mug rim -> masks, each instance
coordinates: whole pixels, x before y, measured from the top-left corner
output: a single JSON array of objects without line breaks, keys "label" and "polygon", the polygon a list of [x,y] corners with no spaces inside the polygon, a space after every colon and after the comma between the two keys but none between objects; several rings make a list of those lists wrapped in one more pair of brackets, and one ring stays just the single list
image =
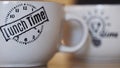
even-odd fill
[{"label": "mug rim", "polygon": [[40,3],[44,3],[55,4],[63,6],[65,5],[57,2],[49,1],[45,1],[33,0],[35,1],[31,0],[33,1],[29,0],[23,0],[25,1],[20,0],[16,1],[17,0],[4,0],[6,1],[2,0],[4,1],[0,1],[0,3],[3,2],[29,2]]}]

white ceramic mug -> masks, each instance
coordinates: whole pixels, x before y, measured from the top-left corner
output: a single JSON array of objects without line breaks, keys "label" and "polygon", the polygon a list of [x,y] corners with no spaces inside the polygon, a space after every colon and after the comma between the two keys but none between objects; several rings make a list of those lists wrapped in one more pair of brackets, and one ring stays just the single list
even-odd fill
[{"label": "white ceramic mug", "polygon": [[[84,23],[85,22],[80,20],[80,23],[78,22],[82,27],[82,32],[80,33],[84,35],[83,36],[81,42],[77,45],[73,47],[65,46],[61,44],[62,29],[63,25],[61,24],[63,24],[65,20],[64,16],[65,14],[64,10],[64,6],[57,3],[51,2],[33,1],[0,1],[0,67],[22,67],[41,66],[46,65],[46,64],[55,53],[59,50],[63,52],[74,52],[81,48],[85,42],[87,37],[87,25]],[[66,15],[66,20],[77,19],[79,22],[79,18],[75,16],[68,14]],[[60,45],[62,46],[59,46]]]},{"label": "white ceramic mug", "polygon": [[90,35],[88,39],[88,40],[85,45],[82,49],[75,53],[76,57],[82,60],[84,60],[88,62],[120,62],[120,6],[119,4],[105,5],[100,4],[96,5],[79,5],[69,6],[65,7],[66,12],[69,13],[73,14],[77,16],[79,16],[79,18],[85,20],[89,28]]}]

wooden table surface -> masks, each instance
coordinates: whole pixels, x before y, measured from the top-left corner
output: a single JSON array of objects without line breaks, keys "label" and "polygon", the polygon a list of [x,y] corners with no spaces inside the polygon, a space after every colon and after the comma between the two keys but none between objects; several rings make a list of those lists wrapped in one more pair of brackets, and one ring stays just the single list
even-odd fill
[{"label": "wooden table surface", "polygon": [[48,66],[47,68],[120,68],[120,63],[88,63],[80,62],[80,60],[75,60],[73,55],[64,53],[58,53],[49,61]]}]

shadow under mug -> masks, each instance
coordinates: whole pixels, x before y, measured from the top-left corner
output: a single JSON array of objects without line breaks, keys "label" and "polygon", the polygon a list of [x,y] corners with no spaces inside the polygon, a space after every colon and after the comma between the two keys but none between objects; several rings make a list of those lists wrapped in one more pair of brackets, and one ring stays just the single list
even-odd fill
[{"label": "shadow under mug", "polygon": [[88,26],[90,35],[89,36],[87,41],[86,42],[86,43],[83,48],[75,53],[76,57],[84,61],[89,62],[111,62],[109,63],[114,62],[120,62],[120,35],[119,37],[120,33],[120,22],[119,24],[120,20],[120,5],[118,4],[106,5],[108,4],[102,5],[104,4],[99,4],[97,5],[81,5],[67,6],[65,7],[65,11],[68,13],[73,14],[77,16],[81,19],[85,21]]},{"label": "shadow under mug", "polygon": [[[70,14],[66,14],[64,11],[64,6],[57,3],[51,2],[33,1],[0,1],[0,67],[22,67],[41,66],[46,65],[47,63],[57,51],[58,50],[60,50],[62,52],[67,52],[72,53],[78,50],[82,47],[86,40],[88,35],[88,31],[87,26],[84,21],[75,16]],[[80,25],[82,26],[80,30],[82,35],[80,42],[75,46],[72,47],[68,46],[63,46],[65,45],[61,43],[62,29],[63,25],[65,22],[66,21],[70,21],[72,20],[76,20],[78,21],[78,25]],[[66,17],[66,18],[64,17],[65,15]]]}]

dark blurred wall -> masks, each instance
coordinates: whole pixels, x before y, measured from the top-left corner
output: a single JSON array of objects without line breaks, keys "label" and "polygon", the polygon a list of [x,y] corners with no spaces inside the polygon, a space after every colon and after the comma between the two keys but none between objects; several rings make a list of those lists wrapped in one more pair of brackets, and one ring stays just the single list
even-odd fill
[{"label": "dark blurred wall", "polygon": [[74,3],[79,4],[120,4],[120,0],[76,0],[76,2]]}]

